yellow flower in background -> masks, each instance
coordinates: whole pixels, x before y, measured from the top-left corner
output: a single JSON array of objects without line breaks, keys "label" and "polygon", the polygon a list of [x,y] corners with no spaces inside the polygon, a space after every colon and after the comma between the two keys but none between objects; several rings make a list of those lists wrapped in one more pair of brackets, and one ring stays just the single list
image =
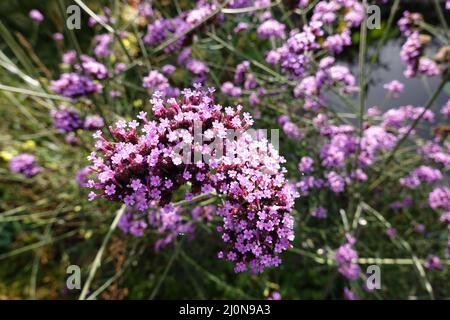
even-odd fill
[{"label": "yellow flower in background", "polygon": [[12,159],[13,158],[13,154],[7,151],[3,150],[4,151],[0,151],[0,158],[5,161],[8,161]]},{"label": "yellow flower in background", "polygon": [[49,163],[48,162],[47,167],[52,170],[56,170],[58,169],[58,165],[55,163]]},{"label": "yellow flower in background", "polygon": [[35,141],[31,140],[29,140],[25,141],[21,146],[21,149],[26,150],[34,150],[36,148],[36,144]]},{"label": "yellow flower in background", "polygon": [[143,103],[142,99],[138,99],[133,101],[133,106],[137,108],[141,107],[143,104]]}]

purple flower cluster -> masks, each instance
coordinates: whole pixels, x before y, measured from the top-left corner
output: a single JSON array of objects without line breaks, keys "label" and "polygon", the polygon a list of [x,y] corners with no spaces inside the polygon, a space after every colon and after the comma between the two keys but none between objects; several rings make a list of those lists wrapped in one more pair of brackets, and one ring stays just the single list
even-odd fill
[{"label": "purple flower cluster", "polygon": [[70,98],[76,98],[81,96],[85,96],[94,93],[98,93],[102,91],[103,87],[101,84],[94,82],[90,79],[84,76],[80,75],[76,73],[63,73],[59,79],[50,81],[50,86],[52,90],[57,93]]},{"label": "purple flower cluster", "polygon": [[[417,119],[424,111],[424,107],[416,107],[410,105],[406,106],[401,106],[397,108],[392,108],[385,112],[382,116],[382,126],[387,129],[397,129],[401,133],[409,129],[409,125],[408,121],[412,121]],[[431,110],[426,110],[422,117],[422,119],[430,123],[434,122],[434,114]]]},{"label": "purple flower cluster", "polygon": [[311,211],[311,216],[316,218],[319,219],[325,219],[327,216],[327,210],[325,208],[321,207],[318,207]]},{"label": "purple flower cluster", "polygon": [[426,260],[424,263],[424,267],[430,270],[442,270],[442,265],[441,261],[439,257],[434,255],[430,255]]},{"label": "purple flower cluster", "polygon": [[436,76],[442,74],[438,64],[433,60],[429,58],[423,56],[424,49],[427,42],[426,38],[421,36],[418,31],[413,31],[408,37],[406,41],[402,47],[400,54],[401,59],[406,65],[406,69],[404,73],[405,77],[410,78],[415,77],[418,73],[429,76]]},{"label": "purple flower cluster", "polygon": [[428,166],[422,165],[413,171],[408,175],[404,177],[399,180],[401,185],[410,188],[415,188],[419,187],[423,183],[432,183],[441,180],[443,177],[441,171]]},{"label": "purple flower cluster", "polygon": [[388,90],[388,91],[391,97],[398,98],[401,92],[402,93],[404,90],[404,85],[400,82],[396,80],[394,80],[390,82],[385,84],[383,87],[384,89]]},{"label": "purple flower cluster", "polygon": [[186,221],[183,220],[182,212],[180,207],[175,207],[169,204],[157,209],[151,210],[146,215],[132,207],[128,207],[126,211],[119,222],[119,228],[126,234],[130,234],[136,237],[140,237],[144,236],[146,230],[150,228],[158,232],[158,238],[155,242],[154,247],[157,252],[172,243],[179,235],[188,236],[188,240],[192,240],[195,230],[194,222],[206,222],[211,220],[216,210],[215,206],[194,207],[191,212],[192,220]]},{"label": "purple flower cluster", "polygon": [[344,298],[347,300],[351,300],[349,301],[355,300],[359,300],[359,297],[350,289],[346,287],[344,289]]},{"label": "purple flower cluster", "polygon": [[347,67],[339,65],[333,65],[336,60],[332,57],[325,57],[319,62],[317,71],[314,75],[308,76],[302,79],[294,89],[294,96],[304,98],[304,104],[303,108],[306,110],[312,109],[316,109],[324,105],[324,98],[321,93],[322,90],[325,85],[333,85],[337,87],[341,87],[343,92],[348,93],[355,90],[355,78]]},{"label": "purple flower cluster", "polygon": [[299,171],[303,173],[311,173],[313,170],[314,160],[310,157],[306,156],[301,158],[299,163],[298,166]]},{"label": "purple flower cluster", "polygon": [[74,108],[69,107],[62,105],[56,109],[51,111],[51,116],[53,120],[53,124],[56,129],[61,133],[67,133],[75,131],[83,127],[83,121],[78,110]]},{"label": "purple flower cluster", "polygon": [[338,265],[338,271],[349,280],[357,280],[361,271],[360,266],[354,261],[359,258],[357,253],[353,247],[356,241],[352,236],[346,235],[347,242],[338,248],[335,253],[335,259]]},{"label": "purple flower cluster", "polygon": [[401,59],[406,63],[407,67],[404,73],[407,78],[411,78],[415,76],[418,70],[419,66],[419,61],[423,50],[423,46],[418,32],[413,32],[408,38],[404,45],[402,47],[400,54]]},{"label": "purple flower cluster", "polygon": [[[368,177],[364,170],[369,167],[375,164],[377,157],[380,153],[392,150],[399,138],[395,133],[401,133],[405,121],[409,119],[414,119],[424,108],[405,107],[400,108],[402,116],[398,118],[391,115],[383,115],[383,120],[380,124],[372,123],[366,123],[363,129],[362,137],[360,137],[357,130],[351,125],[338,125],[330,124],[326,116],[322,114],[317,115],[313,120],[314,125],[319,132],[322,139],[320,145],[319,160],[316,164],[317,170],[312,170],[312,166],[315,162],[309,157],[302,158],[299,164],[299,170],[302,174],[297,186],[302,195],[307,195],[314,189],[328,188],[334,193],[339,193],[344,192],[347,185],[357,181],[366,181]],[[354,161],[356,154],[358,155],[358,167],[349,172],[347,165],[349,161]],[[408,116],[404,116],[404,111],[408,111]],[[396,109],[390,109],[389,113]]]},{"label": "purple flower cluster", "polygon": [[408,11],[404,11],[403,14],[402,18],[398,20],[398,26],[402,34],[403,35],[407,37],[411,35],[416,30],[419,23],[423,22],[423,18],[422,14],[418,13],[412,13]]},{"label": "purple flower cluster", "polygon": [[285,25],[281,23],[274,19],[270,19],[265,21],[257,28],[257,33],[258,37],[262,39],[277,38],[285,38]]},{"label": "purple flower cluster", "polygon": [[250,62],[246,60],[237,65],[235,70],[234,81],[238,85],[243,83],[245,78],[245,74],[250,70]]},{"label": "purple flower cluster", "polygon": [[30,178],[36,175],[42,171],[42,167],[39,166],[37,162],[35,157],[30,154],[24,153],[19,155],[12,158],[9,162],[9,169],[13,172],[22,174],[27,177]]},{"label": "purple flower cluster", "polygon": [[442,146],[437,142],[429,141],[423,146],[418,149],[418,151],[424,158],[432,161],[437,164],[441,164],[445,166],[450,166],[450,143],[447,143],[446,146]]},{"label": "purple flower cluster", "polygon": [[109,34],[102,34],[95,36],[94,40],[95,44],[94,51],[96,57],[107,57],[111,54],[110,45],[112,41],[112,36]]},{"label": "purple flower cluster", "polygon": [[[266,139],[256,140],[244,130],[254,122],[247,112],[240,116],[241,105],[236,108],[227,107],[223,113],[221,106],[214,103],[213,88],[203,92],[198,85],[195,90],[186,89],[182,91],[183,97],[178,101],[173,98],[163,101],[159,92],[155,93],[151,101],[155,120],[148,120],[145,112],[141,112],[137,118],[142,121],[143,126],[136,120],[129,122],[119,121],[114,128],[110,129],[116,141],[112,142],[106,140],[99,131],[95,135],[97,152],[93,152],[88,158],[93,163],[92,169],[97,175],[96,179],[89,182],[90,187],[96,189],[97,193],[91,192],[89,196],[91,200],[100,197],[110,200],[123,202],[128,206],[133,206],[138,210],[143,211],[156,204],[162,207],[170,203],[174,192],[189,182],[192,190],[185,196],[189,199],[194,195],[216,192],[227,197],[224,203],[218,210],[218,215],[223,218],[223,225],[217,228],[228,248],[219,253],[219,257],[235,262],[235,272],[245,271],[249,267],[252,272],[262,272],[264,268],[279,265],[281,261],[278,254],[290,247],[290,242],[294,239],[293,226],[294,219],[290,214],[297,194],[284,178],[285,170],[281,165],[284,160]],[[208,146],[195,143],[193,133],[195,121],[201,121],[203,133],[207,139],[217,137],[227,144],[227,155],[221,155],[211,151]],[[207,162],[183,163],[183,157],[176,151],[181,139],[192,150],[210,158]],[[227,130],[234,130],[242,134],[232,143],[225,140]]]},{"label": "purple flower cluster", "polygon": [[51,81],[50,86],[53,91],[64,96],[71,98],[76,98],[82,96],[86,96],[93,93],[98,93],[103,90],[103,86],[95,80],[103,80],[109,77],[110,75],[105,65],[99,62],[94,58],[84,54],[77,58],[77,54],[73,49],[63,54],[63,63],[72,67],[74,72],[64,73],[61,75],[59,79]]},{"label": "purple flower cluster", "polygon": [[206,79],[206,75],[208,74],[209,70],[209,69],[205,62],[202,61],[197,59],[189,59],[187,62],[186,67],[188,71],[189,71],[196,76],[198,77],[194,79],[194,82],[199,83],[203,83]]},{"label": "purple flower cluster", "polygon": [[90,115],[85,118],[84,123],[83,125],[84,129],[91,130],[98,130],[103,128],[105,124],[103,118],[97,115]]},{"label": "purple flower cluster", "polygon": [[301,140],[304,138],[304,134],[297,125],[293,122],[291,120],[288,115],[283,115],[278,118],[278,122],[282,128],[287,137],[294,140]]},{"label": "purple flower cluster", "polygon": [[221,87],[221,92],[232,97],[237,97],[241,96],[242,92],[242,90],[240,87],[236,86],[231,82],[227,81],[228,82],[224,82]]},{"label": "purple flower cluster", "polygon": [[143,87],[146,88],[150,89],[154,91],[159,91],[164,92],[169,86],[169,82],[167,78],[162,74],[155,70],[151,70],[148,75],[143,78]]},{"label": "purple flower cluster", "polygon": [[74,108],[62,105],[55,109],[50,112],[53,122],[54,127],[61,133],[72,133],[79,129],[96,130],[104,128],[104,121],[100,116],[94,115],[87,116],[85,119],[82,118],[78,110]]},{"label": "purple flower cluster", "polygon": [[447,187],[443,186],[441,187],[436,187],[429,195],[429,204],[431,208],[435,209],[450,210],[450,189]]},{"label": "purple flower cluster", "polygon": [[79,186],[83,187],[87,187],[89,178],[88,177],[92,172],[90,166],[86,166],[77,171],[75,178],[75,180]]},{"label": "purple flower cluster", "polygon": [[208,18],[216,9],[216,3],[209,3],[202,1],[198,1],[196,7],[192,10],[188,12],[182,12],[177,16],[173,18],[160,18],[147,25],[147,33],[143,38],[144,44],[155,46],[161,44],[171,38],[177,38],[178,40],[168,46],[163,50],[166,52],[172,52],[181,49],[186,44],[188,37],[186,33],[189,29]]}]

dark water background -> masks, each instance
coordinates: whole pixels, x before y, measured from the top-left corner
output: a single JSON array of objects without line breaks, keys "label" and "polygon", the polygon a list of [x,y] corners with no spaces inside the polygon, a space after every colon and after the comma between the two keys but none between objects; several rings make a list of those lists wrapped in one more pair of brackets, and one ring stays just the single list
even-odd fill
[{"label": "dark water background", "polygon": [[[366,109],[373,106],[377,106],[384,111],[401,106],[411,105],[416,106],[424,106],[439,85],[441,80],[441,76],[430,77],[420,76],[410,79],[406,78],[403,73],[406,68],[405,63],[401,60],[400,55],[401,48],[406,39],[398,32],[386,42],[382,49],[378,60],[372,70],[367,94]],[[401,2],[395,21],[397,21],[405,10],[422,13],[426,22],[436,26],[440,26],[440,22],[437,16],[435,8],[430,0],[422,0],[410,1],[406,0]],[[435,122],[431,126],[448,123],[450,122],[443,118],[440,112],[441,107],[450,99],[450,85],[448,82],[435,102],[431,109],[435,114]],[[396,79],[405,85],[404,92],[397,98],[386,99],[387,91],[383,87],[384,84]],[[357,79],[359,75],[358,56],[355,52],[349,56],[343,57],[341,62],[349,67]],[[333,96],[329,96],[330,104],[336,111],[345,112],[351,112],[340,100]],[[438,50],[440,45],[434,41],[427,46],[426,55],[432,58]],[[375,52],[378,43],[378,39],[368,41],[368,58]],[[430,125],[423,122],[420,127],[419,134],[424,137],[429,137]],[[383,12],[384,19],[386,19],[389,13],[387,10]],[[446,19],[448,23],[450,19],[450,14],[446,14]],[[353,101],[358,101],[358,97],[356,94]],[[398,29],[395,24],[392,29]],[[369,64],[367,64],[365,69],[369,69]]]},{"label": "dark water background", "polygon": [[[440,76],[431,77],[419,76],[409,79],[405,77],[403,73],[406,67],[400,56],[401,47],[405,41],[403,38],[395,38],[387,41],[380,54],[379,60],[373,67],[368,88],[366,107],[377,106],[384,110],[406,105],[423,106],[439,85],[441,80]],[[387,94],[387,90],[383,88],[384,84],[396,79],[405,85],[404,92],[397,98],[386,99]],[[436,99],[434,111],[439,113],[440,109],[447,101],[450,98],[447,86]],[[359,76],[359,68],[357,58],[350,62],[341,62],[349,67],[356,78]],[[334,102],[337,110],[344,112],[349,112],[349,109],[335,98],[330,96],[330,100]],[[369,44],[370,49],[375,49],[377,43]],[[434,52],[437,48],[435,45],[430,51]],[[369,69],[369,62],[365,67]],[[353,98],[358,99],[357,95]],[[439,118],[438,114],[435,115]]]}]

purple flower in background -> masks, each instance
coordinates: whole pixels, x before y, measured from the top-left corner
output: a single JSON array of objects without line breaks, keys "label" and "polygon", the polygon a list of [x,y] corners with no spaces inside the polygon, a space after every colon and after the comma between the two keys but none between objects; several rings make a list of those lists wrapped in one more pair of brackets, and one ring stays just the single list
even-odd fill
[{"label": "purple flower in background", "polygon": [[338,248],[335,253],[335,258],[338,265],[338,271],[349,280],[354,280],[358,279],[361,269],[358,264],[354,262],[358,257],[357,252],[353,248],[355,241],[353,237],[347,235],[347,243],[346,243]]},{"label": "purple flower in background", "polygon": [[74,108],[69,107],[62,105],[56,109],[51,111],[51,115],[53,120],[53,124],[56,129],[61,133],[67,133],[75,131],[83,127],[83,121],[81,118],[78,110]]},{"label": "purple flower in background", "polygon": [[325,219],[327,216],[327,210],[325,208],[321,207],[318,207],[311,211],[311,216],[312,216],[318,219]]},{"label": "purple flower in background", "polygon": [[337,54],[341,53],[344,49],[346,47],[351,45],[352,44],[351,40],[350,33],[347,29],[345,31],[339,34],[335,34],[327,37],[324,44],[324,47],[332,52],[332,53]]},{"label": "purple flower in background", "polygon": [[441,261],[439,257],[434,255],[430,255],[424,263],[424,267],[430,270],[442,270],[442,265]]},{"label": "purple flower in background", "polygon": [[20,173],[29,178],[33,177],[42,171],[42,167],[39,166],[37,162],[35,157],[30,154],[24,153],[19,155],[12,158],[9,162],[9,168],[12,172],[16,173]]},{"label": "purple flower in background", "polygon": [[418,233],[424,233],[426,228],[424,224],[417,223],[415,224],[414,225],[414,231]]},{"label": "purple flower in background", "polygon": [[43,15],[40,11],[36,9],[32,9],[29,13],[29,17],[34,21],[39,23],[43,21],[44,20],[44,16]]},{"label": "purple flower in background", "polygon": [[282,127],[283,131],[286,135],[289,138],[295,140],[300,140],[304,138],[304,134],[296,124],[292,122],[288,116],[284,115],[279,117],[278,122]]},{"label": "purple flower in background", "polygon": [[120,73],[126,70],[126,64],[122,63],[119,62],[114,65],[114,70],[116,73]]},{"label": "purple flower in background", "polygon": [[102,129],[104,126],[104,122],[103,118],[97,115],[89,115],[91,116],[87,116],[84,121],[83,127],[88,130],[95,130]]},{"label": "purple flower in background", "polygon": [[419,13],[412,13],[408,11],[404,11],[403,14],[402,18],[398,20],[398,26],[401,32],[404,36],[409,36],[415,31],[417,27],[423,20],[423,16]]},{"label": "purple flower in background", "polygon": [[396,229],[391,227],[392,228],[388,228],[385,230],[385,234],[390,238],[394,238],[397,234],[397,230]]},{"label": "purple flower in background", "polygon": [[236,33],[240,33],[238,32],[248,29],[249,26],[248,23],[243,22],[239,22],[235,28],[232,30]]},{"label": "purple flower in background", "polygon": [[75,179],[79,186],[84,187],[88,187],[88,175],[92,173],[91,168],[90,166],[86,166],[77,171],[75,178]]},{"label": "purple flower in background", "polygon": [[308,6],[309,2],[309,0],[299,0],[298,6],[301,8],[306,8]]},{"label": "purple flower in background", "polygon": [[334,193],[340,193],[344,191],[345,189],[345,179],[334,171],[328,173],[324,176],[326,176],[329,187]]},{"label": "purple flower in background", "polygon": [[303,173],[309,173],[313,171],[313,167],[314,161],[311,157],[306,156],[301,158],[299,163],[298,166],[299,171]]},{"label": "purple flower in background", "polygon": [[164,92],[169,86],[169,83],[167,78],[162,74],[155,70],[152,70],[143,80],[143,84],[144,88],[147,88],[156,91],[160,91]]},{"label": "purple flower in background", "polygon": [[237,84],[241,84],[243,83],[246,72],[250,69],[250,62],[248,61],[244,61],[242,62],[236,66],[234,78],[234,82]]},{"label": "purple flower in background", "polygon": [[359,297],[350,289],[346,287],[344,289],[344,298],[347,300],[359,300]]},{"label": "purple flower in background", "polygon": [[423,53],[426,40],[422,40],[420,33],[416,31],[409,35],[406,42],[402,47],[400,54],[401,59],[406,63],[406,69],[404,73],[405,77],[410,78],[416,77],[417,73],[423,74],[429,76],[436,76],[441,74],[441,71],[437,63],[433,60],[426,57],[422,57],[422,53]]},{"label": "purple flower in background", "polygon": [[273,19],[271,19],[264,21],[257,29],[257,33],[258,37],[262,39],[275,38],[285,38],[285,25]]},{"label": "purple flower in background", "polygon": [[144,231],[146,230],[148,226],[146,222],[143,220],[139,219],[135,219],[134,215],[130,212],[125,212],[127,213],[124,213],[119,221],[118,226],[125,234],[130,234],[136,237],[141,237],[144,235]]},{"label": "purple flower in background", "polygon": [[62,57],[62,62],[65,64],[71,65],[75,63],[77,59],[77,54],[75,50],[70,50],[66,52],[65,52]]},{"label": "purple flower in background", "polygon": [[232,97],[238,97],[242,94],[242,90],[241,88],[236,86],[231,82],[227,81],[229,82],[224,82],[221,87],[221,92]]},{"label": "purple flower in background", "polygon": [[50,86],[53,91],[57,93],[70,98],[76,98],[81,96],[85,96],[94,93],[100,93],[103,89],[102,85],[94,82],[88,78],[84,76],[79,75],[75,73],[63,73],[59,79],[50,81]]},{"label": "purple flower in background", "polygon": [[418,72],[425,75],[430,76],[437,76],[441,74],[441,70],[438,65],[435,61],[431,59],[426,57],[422,57],[419,61]]},{"label": "purple flower in background", "polygon": [[450,212],[445,212],[447,213],[443,213],[440,218],[441,223],[442,222],[450,225]]},{"label": "purple flower in background", "polygon": [[78,63],[74,65],[75,70],[79,72],[80,73],[84,72],[88,75],[93,77],[96,79],[101,80],[107,78],[109,74],[107,69],[106,66],[101,63],[97,61],[93,58],[89,56],[85,55],[81,55],[80,60],[81,58],[81,67]]},{"label": "purple flower in background", "polygon": [[169,75],[176,71],[176,67],[170,64],[167,64],[163,66],[162,69],[161,69],[164,74]]},{"label": "purple flower in background", "polygon": [[277,291],[273,291],[267,298],[267,300],[282,300],[281,294]]},{"label": "purple flower in background", "polygon": [[73,132],[69,132],[64,138],[66,143],[73,146],[77,144],[80,140],[78,136]]},{"label": "purple flower in background", "polygon": [[450,98],[445,105],[441,108],[441,113],[444,117],[446,119],[450,119]]},{"label": "purple flower in background", "polygon": [[187,62],[186,67],[187,69],[195,75],[200,76],[205,76],[209,71],[209,69],[207,65],[202,61],[194,59],[191,59]]},{"label": "purple flower in background", "polygon": [[61,41],[64,40],[64,37],[62,33],[57,32],[52,35],[53,40],[57,41]]},{"label": "purple flower in background", "polygon": [[436,209],[450,210],[450,189],[447,187],[436,187],[429,195],[429,204],[431,208]]},{"label": "purple flower in background", "polygon": [[95,56],[100,57],[106,57],[110,55],[111,53],[109,46],[112,41],[112,36],[109,34],[102,34],[95,36],[94,40],[95,46],[94,50]]},{"label": "purple flower in background", "polygon": [[151,3],[145,2],[141,2],[138,6],[138,10],[139,16],[141,16],[147,18],[148,18],[154,15],[153,9]]},{"label": "purple flower in background", "polygon": [[399,179],[401,185],[411,188],[415,188],[419,187],[423,183],[432,183],[441,180],[443,177],[441,171],[428,166],[423,165],[416,169],[407,176]]},{"label": "purple flower in background", "polygon": [[390,82],[385,84],[383,87],[384,89],[388,90],[390,95],[395,98],[398,98],[400,94],[401,93],[402,93],[404,89],[404,85],[400,82],[396,80],[394,80]]},{"label": "purple flower in background", "polygon": [[[155,46],[161,44],[169,38],[177,38],[177,41],[167,46],[164,51],[168,53],[178,50],[182,48],[187,38],[185,32],[191,28],[192,24],[187,22],[182,16],[179,16],[174,18],[168,19],[161,18],[156,20],[152,23],[147,25],[147,32],[143,39],[144,43],[148,45]],[[197,17],[192,16],[192,20]]]}]

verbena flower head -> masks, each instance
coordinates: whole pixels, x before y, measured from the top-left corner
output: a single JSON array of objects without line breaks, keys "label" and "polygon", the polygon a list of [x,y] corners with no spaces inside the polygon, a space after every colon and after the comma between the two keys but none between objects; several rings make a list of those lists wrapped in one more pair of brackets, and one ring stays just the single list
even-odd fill
[{"label": "verbena flower head", "polygon": [[16,173],[20,173],[29,178],[33,177],[43,170],[38,164],[35,157],[30,154],[24,153],[19,155],[12,158],[9,162],[9,168],[12,172]]},{"label": "verbena flower head", "polygon": [[284,38],[285,36],[285,25],[273,19],[271,19],[264,21],[257,29],[257,33],[258,37],[262,39],[275,38]]},{"label": "verbena flower head", "polygon": [[395,98],[399,97],[400,93],[402,93],[404,89],[404,85],[400,82],[396,80],[394,80],[390,82],[385,84],[383,87],[384,89],[388,90],[389,94],[393,97]]},{"label": "verbena flower head", "polygon": [[[100,197],[114,201],[119,201],[143,211],[156,204],[163,207],[171,202],[174,192],[189,182],[192,188],[186,198],[199,194],[215,192],[225,197],[224,204],[219,207],[217,214],[223,218],[223,225],[217,228],[227,246],[218,256],[234,262],[236,273],[249,269],[253,272],[262,272],[264,268],[279,265],[282,261],[277,255],[290,247],[290,242],[294,239],[292,209],[297,194],[284,177],[286,170],[280,165],[285,161],[266,139],[256,139],[246,131],[254,122],[248,113],[241,114],[242,106],[224,108],[214,102],[213,89],[203,90],[198,86],[193,90],[185,88],[179,101],[173,98],[164,101],[158,91],[152,98],[154,120],[148,119],[145,112],[140,113],[137,120],[126,122],[121,120],[110,130],[116,141],[107,141],[99,131],[95,135],[97,152],[93,152],[88,158],[93,163],[92,170],[98,175],[89,185],[98,191],[90,193],[90,200]],[[194,138],[197,122],[201,122],[200,132],[208,142],[213,139],[220,145],[225,145],[227,152],[223,154],[203,140],[199,142]],[[227,140],[227,129],[239,134],[237,140]],[[180,155],[180,143],[190,152]],[[195,155],[201,155],[200,159],[195,160]]]},{"label": "verbena flower head", "polygon": [[404,36],[409,36],[416,30],[419,23],[423,21],[423,16],[419,13],[412,13],[408,11],[404,11],[403,14],[402,18],[398,20],[398,26],[401,32]]},{"label": "verbena flower head", "polygon": [[360,266],[353,261],[358,258],[358,254],[353,247],[356,241],[351,235],[346,235],[347,242],[338,248],[335,253],[335,258],[338,265],[339,266],[338,271],[347,278],[351,280],[357,280],[361,271]]},{"label": "verbena flower head", "polygon": [[85,96],[93,93],[97,93],[101,92],[103,88],[101,84],[94,82],[90,79],[85,76],[80,75],[76,73],[63,73],[59,79],[51,81],[50,86],[53,91],[64,96],[71,98],[76,98],[81,96]]},{"label": "verbena flower head", "polygon": [[436,209],[450,210],[450,189],[447,187],[436,187],[429,195],[429,204],[431,208]]},{"label": "verbena flower head", "polygon": [[75,131],[83,126],[83,121],[81,118],[78,110],[74,108],[69,107],[62,105],[56,109],[51,111],[51,115],[53,120],[53,125],[59,132],[63,133],[67,133]]}]

